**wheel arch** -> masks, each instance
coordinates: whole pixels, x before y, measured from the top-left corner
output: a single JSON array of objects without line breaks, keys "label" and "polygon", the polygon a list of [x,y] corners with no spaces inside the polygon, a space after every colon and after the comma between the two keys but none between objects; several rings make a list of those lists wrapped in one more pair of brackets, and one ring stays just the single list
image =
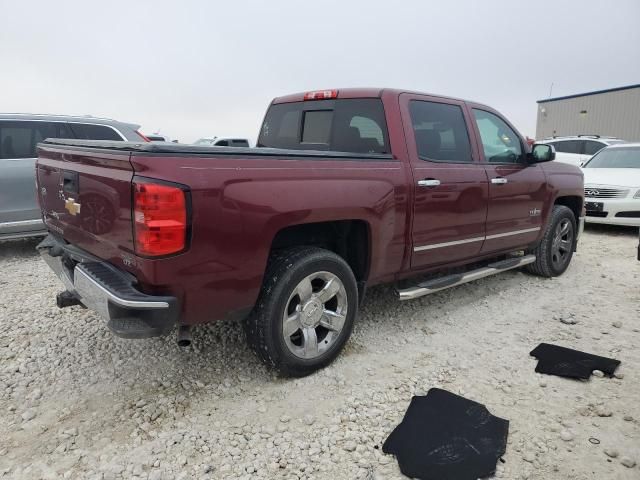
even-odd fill
[{"label": "wheel arch", "polygon": [[583,197],[575,195],[567,195],[563,196],[559,196],[554,200],[554,205],[562,205],[568,207],[573,213],[575,217],[576,223],[578,222],[580,217],[582,216],[582,212],[584,201]]},{"label": "wheel arch", "polygon": [[290,225],[279,230],[275,235],[271,243],[270,252],[297,246],[316,246],[332,251],[343,258],[350,266],[358,283],[366,283],[369,276],[371,261],[371,227],[367,221],[360,219],[327,221]]}]

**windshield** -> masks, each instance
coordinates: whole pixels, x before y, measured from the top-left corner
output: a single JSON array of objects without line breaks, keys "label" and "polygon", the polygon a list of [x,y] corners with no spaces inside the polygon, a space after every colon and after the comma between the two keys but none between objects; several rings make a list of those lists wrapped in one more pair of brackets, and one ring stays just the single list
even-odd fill
[{"label": "windshield", "polygon": [[605,148],[592,157],[590,161],[586,164],[584,168],[640,168],[640,146],[638,147],[610,148]]}]

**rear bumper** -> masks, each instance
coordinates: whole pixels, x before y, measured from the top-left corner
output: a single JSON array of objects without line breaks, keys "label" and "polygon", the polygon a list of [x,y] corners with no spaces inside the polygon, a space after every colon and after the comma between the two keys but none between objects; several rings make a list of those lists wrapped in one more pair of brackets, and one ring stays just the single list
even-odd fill
[{"label": "rear bumper", "polygon": [[133,276],[50,235],[36,247],[44,260],[57,275],[65,286],[68,292],[83,305],[97,313],[107,321],[107,325],[114,334],[126,338],[146,338],[164,335],[169,332],[178,321],[180,311],[177,298],[169,296],[155,296],[144,294],[135,288],[136,280]]}]

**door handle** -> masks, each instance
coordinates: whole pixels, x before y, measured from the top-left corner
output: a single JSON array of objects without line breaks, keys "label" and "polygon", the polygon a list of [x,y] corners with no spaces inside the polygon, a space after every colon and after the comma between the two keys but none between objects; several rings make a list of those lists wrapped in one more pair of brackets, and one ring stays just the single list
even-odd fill
[{"label": "door handle", "polygon": [[500,177],[496,178],[492,178],[491,181],[492,184],[503,185],[501,184],[506,184],[508,183],[508,179],[503,177]]},{"label": "door handle", "polygon": [[441,183],[439,180],[435,179],[423,179],[425,180],[420,180],[417,182],[418,186],[425,187],[435,187],[440,185]]}]

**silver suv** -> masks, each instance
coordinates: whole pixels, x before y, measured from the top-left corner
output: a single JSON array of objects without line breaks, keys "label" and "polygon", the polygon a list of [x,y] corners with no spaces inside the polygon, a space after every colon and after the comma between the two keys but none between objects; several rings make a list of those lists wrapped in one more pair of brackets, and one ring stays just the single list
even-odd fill
[{"label": "silver suv", "polygon": [[546,138],[538,142],[552,145],[555,149],[556,153],[556,161],[567,163],[577,166],[581,166],[601,149],[614,144],[625,143],[625,141],[614,137],[608,137],[596,135],[580,135],[576,136],[554,137]]},{"label": "silver suv", "polygon": [[104,118],[25,114],[0,114],[0,240],[42,235],[46,234],[37,202],[35,188],[35,170],[36,144],[47,138],[62,138],[129,141],[144,141],[144,137],[138,133],[138,125],[120,122]]}]

